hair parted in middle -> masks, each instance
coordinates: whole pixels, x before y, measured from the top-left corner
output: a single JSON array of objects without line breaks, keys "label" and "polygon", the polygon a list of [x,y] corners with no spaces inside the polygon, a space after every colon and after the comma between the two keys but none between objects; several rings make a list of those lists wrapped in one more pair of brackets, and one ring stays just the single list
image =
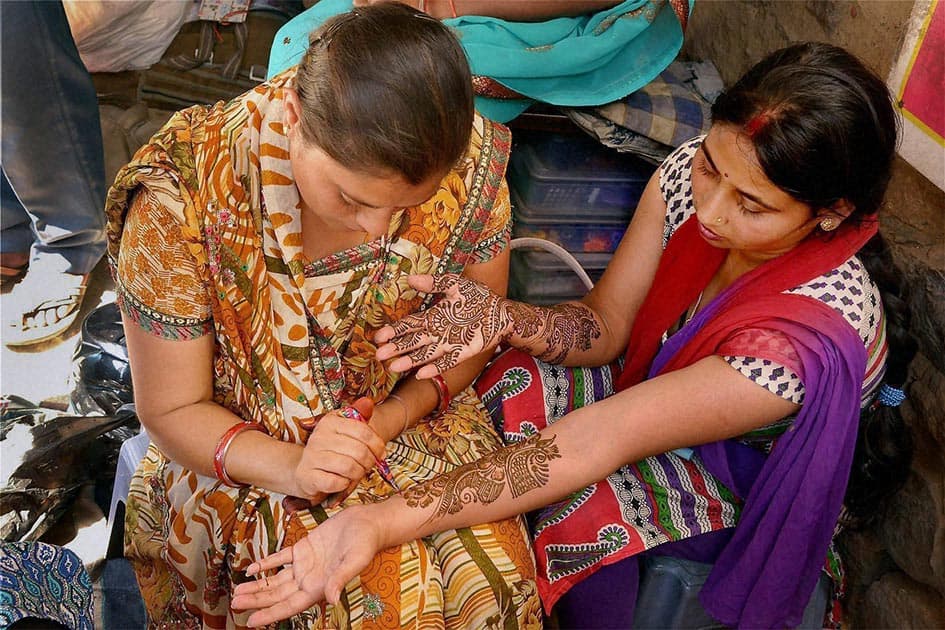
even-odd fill
[{"label": "hair parted in middle", "polygon": [[712,108],[712,122],[730,124],[741,128],[751,140],[761,167],[771,182],[798,200],[811,205],[813,209],[828,207],[840,199],[847,199],[854,207],[854,216],[871,215],[877,211],[885,193],[898,140],[898,119],[891,96],[884,82],[858,59],[844,49],[824,43],[804,42],[775,51],[754,66],[728,90],[719,96]]},{"label": "hair parted in middle", "polygon": [[414,185],[451,167],[467,152],[474,112],[472,84],[468,60],[455,35],[438,20],[402,3],[392,2],[361,7],[330,19],[311,34],[309,47],[299,65],[295,86],[301,105],[300,127],[303,140],[314,144],[344,166],[359,171],[392,170]]}]

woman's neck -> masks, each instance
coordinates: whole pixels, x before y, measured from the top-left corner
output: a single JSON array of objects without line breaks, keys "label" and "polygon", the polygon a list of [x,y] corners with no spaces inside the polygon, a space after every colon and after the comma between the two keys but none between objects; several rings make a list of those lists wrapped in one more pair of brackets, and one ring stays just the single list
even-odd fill
[{"label": "woman's neck", "polygon": [[764,261],[745,257],[737,251],[731,249],[715,274],[710,280],[700,295],[699,303],[693,313],[700,310],[744,274],[749,272],[761,265]]},{"label": "woman's neck", "polygon": [[301,217],[302,248],[305,256],[311,261],[316,261],[336,253],[352,248],[365,242],[367,236],[365,232],[353,230],[342,226],[328,224],[313,212],[303,207]]}]

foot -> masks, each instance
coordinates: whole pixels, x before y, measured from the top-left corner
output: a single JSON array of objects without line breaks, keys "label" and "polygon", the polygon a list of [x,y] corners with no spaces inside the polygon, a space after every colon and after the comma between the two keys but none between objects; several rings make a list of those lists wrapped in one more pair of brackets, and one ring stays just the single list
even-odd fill
[{"label": "foot", "polygon": [[78,315],[84,295],[89,274],[78,275],[45,270],[39,265],[33,265],[22,280],[6,298],[3,308],[3,326],[1,335],[4,344],[12,347],[33,345],[60,335],[70,327]]},{"label": "foot", "polygon": [[0,284],[14,283],[21,278],[27,269],[29,261],[29,252],[19,253],[0,253]]}]

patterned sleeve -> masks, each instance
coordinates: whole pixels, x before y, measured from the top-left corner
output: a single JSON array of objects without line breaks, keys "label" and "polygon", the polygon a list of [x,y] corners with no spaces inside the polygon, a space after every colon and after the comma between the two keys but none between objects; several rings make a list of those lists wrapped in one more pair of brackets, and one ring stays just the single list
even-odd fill
[{"label": "patterned sleeve", "polygon": [[179,223],[148,188],[140,187],[134,195],[123,229],[115,273],[121,309],[127,317],[155,336],[172,340],[196,338],[210,333],[212,328],[208,290],[198,275],[197,263],[190,251]]},{"label": "patterned sleeve", "polygon": [[706,136],[698,136],[682,144],[665,159],[660,168],[659,177],[660,192],[667,207],[664,225],[663,248],[667,246],[669,240],[679,226],[694,213],[691,182],[692,164],[693,158]]},{"label": "patterned sleeve", "polygon": [[[800,369],[800,359],[789,338],[781,332],[764,329],[746,329],[739,332],[721,345],[718,352],[727,363],[755,383],[790,402],[797,404],[803,404],[805,391],[803,382],[797,373]],[[752,349],[753,357],[746,354],[748,348]]]},{"label": "patterned sleeve", "polygon": [[481,238],[472,253],[470,263],[479,263],[487,261],[495,257],[509,246],[511,230],[511,209],[508,186],[504,180],[499,185],[498,190],[492,203],[491,211],[485,224]]}]

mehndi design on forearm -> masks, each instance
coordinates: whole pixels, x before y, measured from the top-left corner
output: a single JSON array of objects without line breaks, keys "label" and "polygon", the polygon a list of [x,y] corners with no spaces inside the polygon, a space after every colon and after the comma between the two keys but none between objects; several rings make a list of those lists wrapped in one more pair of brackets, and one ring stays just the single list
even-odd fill
[{"label": "mehndi design on forearm", "polygon": [[535,354],[537,358],[550,363],[561,363],[573,349],[584,351],[590,350],[593,340],[601,336],[600,325],[588,307],[577,303],[565,303],[539,311],[530,305],[506,301],[512,323],[512,332],[527,342],[532,339],[540,343],[544,341],[545,349]]},{"label": "mehndi design on forearm", "polygon": [[550,461],[561,457],[558,448],[554,443],[555,436],[543,440],[540,434],[494,452],[479,460],[462,466],[453,471],[408,489],[402,493],[409,507],[425,508],[435,502],[438,504],[435,512],[428,521],[459,512],[466,504],[475,503],[487,505],[497,500],[507,486],[513,499],[545,485],[549,478]]}]

